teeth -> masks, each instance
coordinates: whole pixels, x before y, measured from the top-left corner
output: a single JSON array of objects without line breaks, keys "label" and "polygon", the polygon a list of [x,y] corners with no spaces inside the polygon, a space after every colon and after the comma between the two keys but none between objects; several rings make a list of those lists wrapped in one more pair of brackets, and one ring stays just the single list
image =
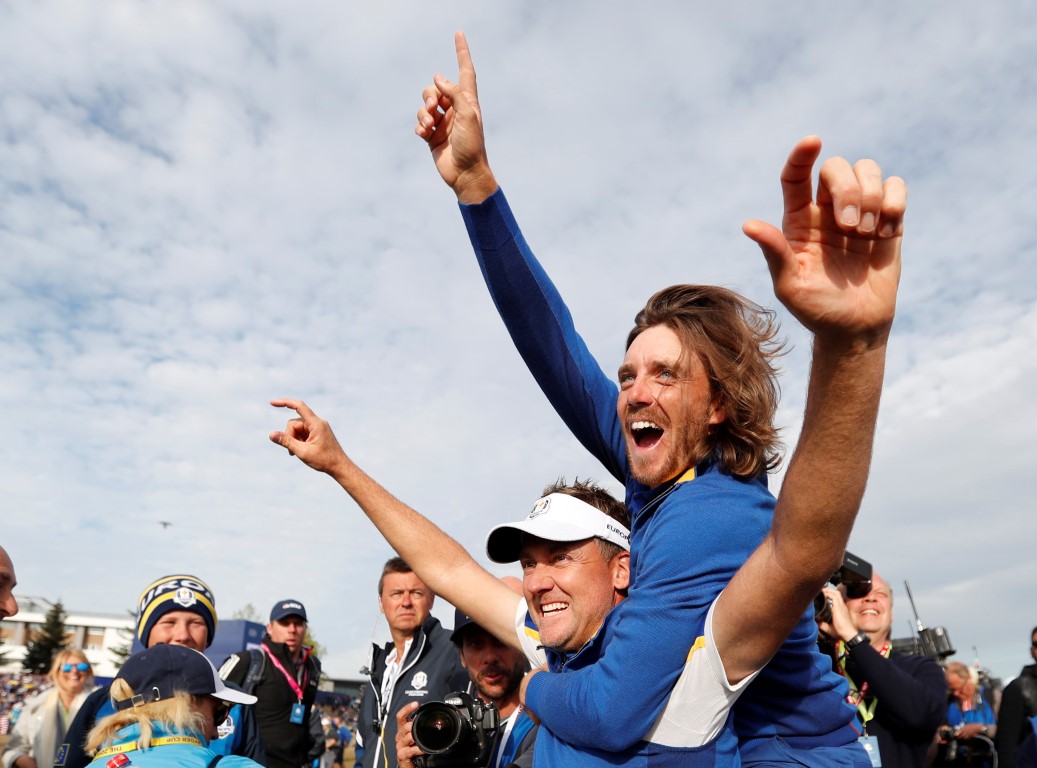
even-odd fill
[{"label": "teeth", "polygon": [[661,428],[653,422],[647,421],[636,421],[631,423],[631,429],[637,431],[635,430],[654,429],[659,430]]},{"label": "teeth", "polygon": [[567,604],[559,602],[546,604],[541,606],[541,610],[543,614],[551,613],[563,610],[567,608]]}]

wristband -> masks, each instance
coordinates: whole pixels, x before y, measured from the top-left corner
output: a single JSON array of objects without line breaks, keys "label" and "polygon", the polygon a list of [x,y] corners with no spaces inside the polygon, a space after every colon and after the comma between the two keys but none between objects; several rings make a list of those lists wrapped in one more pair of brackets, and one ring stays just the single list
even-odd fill
[{"label": "wristband", "polygon": [[870,644],[870,639],[868,635],[861,631],[849,640],[845,641],[845,645],[848,651],[853,649],[859,645],[864,644]]}]

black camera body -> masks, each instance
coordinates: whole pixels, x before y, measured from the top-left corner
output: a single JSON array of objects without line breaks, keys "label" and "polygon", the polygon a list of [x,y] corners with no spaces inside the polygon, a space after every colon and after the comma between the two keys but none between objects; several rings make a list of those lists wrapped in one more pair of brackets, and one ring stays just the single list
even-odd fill
[{"label": "black camera body", "polygon": [[940,661],[957,653],[945,628],[939,627],[923,628],[919,629],[917,637],[895,638],[891,640],[893,649],[904,654],[929,657],[936,661]]},{"label": "black camera body", "polygon": [[[843,565],[830,577],[829,582],[834,586],[843,585],[847,598],[854,599],[866,596],[871,591],[873,569],[871,563],[847,551],[844,555]],[[830,604],[823,593],[819,593],[814,599],[815,621],[824,622],[830,621],[832,617]]]},{"label": "black camera body", "polygon": [[495,705],[486,703],[464,692],[449,693],[442,702],[428,702],[417,709],[412,720],[412,735],[416,745],[425,755],[414,760],[417,768],[450,768],[466,766],[486,766],[489,762],[500,726],[499,714]]}]

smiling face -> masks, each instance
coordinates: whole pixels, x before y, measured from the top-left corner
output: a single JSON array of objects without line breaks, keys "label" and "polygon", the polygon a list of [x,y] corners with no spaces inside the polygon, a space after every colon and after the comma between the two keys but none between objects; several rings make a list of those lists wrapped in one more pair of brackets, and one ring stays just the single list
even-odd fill
[{"label": "smiling face", "polygon": [[892,593],[887,583],[877,574],[873,574],[872,581],[872,589],[865,597],[844,600],[854,623],[860,631],[867,633],[873,642],[884,642],[889,640],[893,618],[892,611]]},{"label": "smiling face", "polygon": [[160,617],[153,626],[148,637],[147,648],[159,643],[186,646],[201,653],[205,651],[208,638],[208,627],[204,619],[198,614],[191,611],[169,611]]},{"label": "smiling face", "polygon": [[[66,700],[73,698],[81,692],[94,678],[85,655],[80,650],[66,650],[56,655],[53,664],[53,678],[57,687]],[[78,669],[79,665],[86,665],[86,669]]]},{"label": "smiling face", "polygon": [[507,716],[510,709],[518,703],[517,692],[525,673],[526,663],[524,654],[502,643],[479,626],[471,625],[463,630],[460,651],[460,659],[482,698],[497,705],[503,716]]},{"label": "smiling face", "polygon": [[617,411],[626,443],[631,473],[637,481],[649,487],[654,487],[677,476],[703,459],[708,451],[706,440],[710,426],[724,421],[724,412],[712,400],[709,381],[704,365],[696,354],[685,351],[677,334],[667,326],[657,325],[647,329],[635,338],[628,349],[619,373],[620,394],[617,403]]},{"label": "smiling face", "polygon": [[378,603],[395,638],[398,634],[404,637],[412,636],[427,618],[432,608],[434,595],[422,581],[412,572],[391,572],[384,575]]},{"label": "smiling face", "polygon": [[539,630],[540,642],[545,646],[563,653],[574,653],[589,641],[601,626],[607,613],[623,598],[621,591],[629,587],[629,553],[621,552],[606,562],[595,539],[578,542],[550,542],[530,536],[523,546],[519,561],[523,570],[523,589],[529,611]]}]

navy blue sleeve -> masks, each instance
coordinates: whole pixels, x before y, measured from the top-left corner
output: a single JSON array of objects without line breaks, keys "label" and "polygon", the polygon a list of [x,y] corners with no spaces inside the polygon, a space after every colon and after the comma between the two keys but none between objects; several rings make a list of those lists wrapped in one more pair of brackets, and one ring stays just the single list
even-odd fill
[{"label": "navy blue sleeve", "polygon": [[519,353],[553,407],[573,434],[606,468],[616,478],[625,484],[627,472],[625,448],[616,409],[618,386],[600,367],[577,332],[572,318],[560,295],[524,240],[502,191],[498,189],[489,199],[477,205],[461,205],[461,211],[485,281],[495,305]]},{"label": "navy blue sleeve", "polygon": [[64,743],[59,749],[59,756],[64,751],[64,763],[55,762],[55,768],[84,768],[93,760],[85,751],[85,743],[90,731],[95,724],[100,709],[109,703],[110,687],[106,686],[93,691],[83,703],[65,735]]},{"label": "navy blue sleeve", "polygon": [[697,638],[702,635],[709,607],[763,536],[769,519],[769,496],[761,493],[743,499],[740,507],[734,507],[724,478],[705,477],[681,484],[665,507],[661,507],[646,525],[639,547],[639,570],[626,599],[614,608],[607,622],[615,628],[608,637],[602,657],[583,669],[557,674],[536,674],[525,691],[527,705],[554,735],[576,747],[588,747],[617,752],[632,748],[648,733],[664,707]]}]

